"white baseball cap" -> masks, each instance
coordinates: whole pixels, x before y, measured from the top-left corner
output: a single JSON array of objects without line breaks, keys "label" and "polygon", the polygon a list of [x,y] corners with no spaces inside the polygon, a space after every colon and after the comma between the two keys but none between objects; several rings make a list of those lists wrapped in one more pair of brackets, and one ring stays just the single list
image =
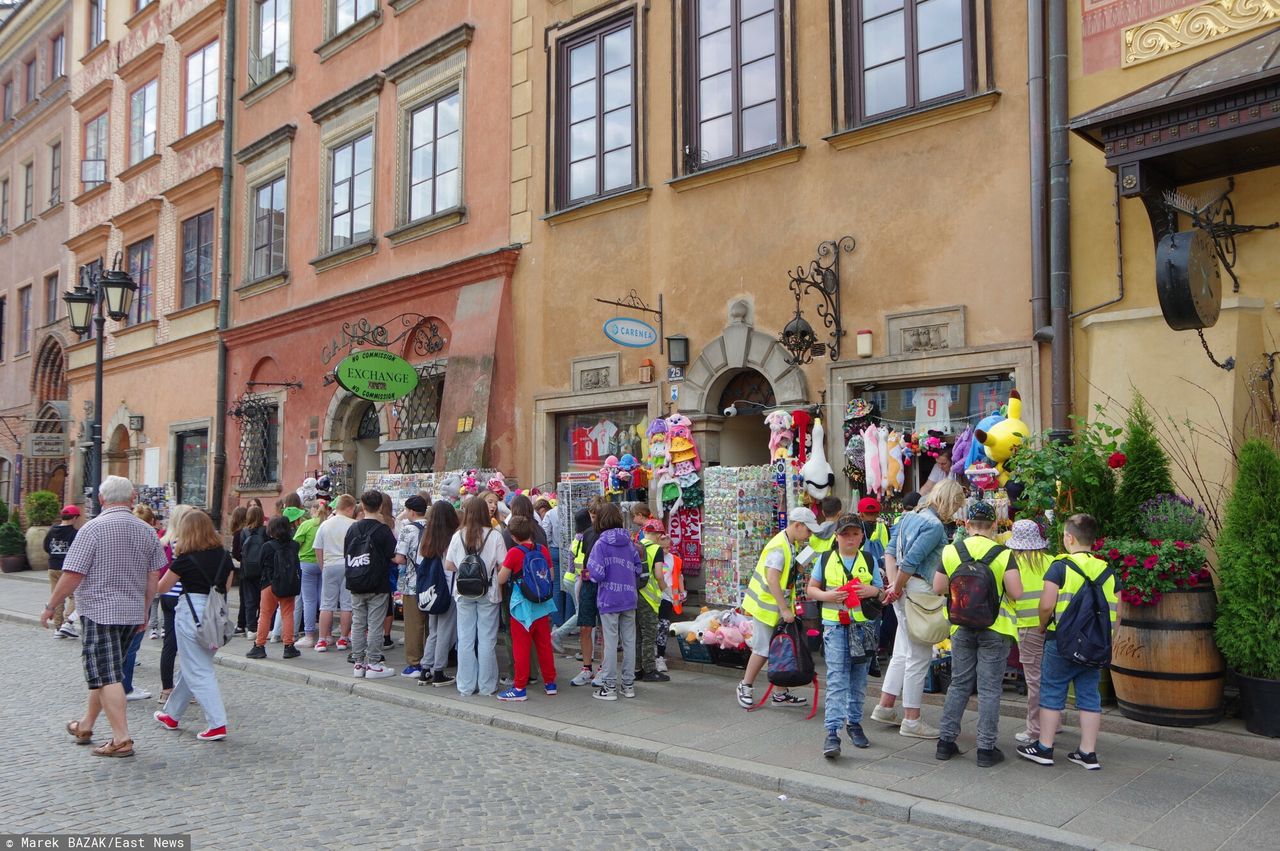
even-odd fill
[{"label": "white baseball cap", "polygon": [[788,514],[788,523],[795,523],[797,522],[805,524],[811,531],[815,533],[819,532],[821,528],[818,523],[815,514],[808,508],[798,507],[791,510]]}]

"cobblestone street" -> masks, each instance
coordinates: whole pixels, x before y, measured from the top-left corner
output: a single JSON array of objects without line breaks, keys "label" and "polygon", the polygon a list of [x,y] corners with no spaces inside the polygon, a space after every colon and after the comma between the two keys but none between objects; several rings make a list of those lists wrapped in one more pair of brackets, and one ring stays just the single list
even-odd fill
[{"label": "cobblestone street", "polygon": [[[5,647],[0,676],[8,686],[0,697],[0,709],[12,728],[0,745],[0,824],[14,832],[192,833],[195,848],[500,847],[702,847],[710,843],[736,848],[837,847],[976,849],[997,847],[896,822],[861,816],[727,782],[711,781],[658,766],[312,687],[282,682],[222,667],[217,671],[230,719],[228,741],[210,744],[195,741],[203,718],[194,706],[178,734],[167,733],[151,720],[156,701],[131,702],[128,713],[138,755],[129,760],[103,760],[74,745],[61,726],[81,714],[85,697],[77,641],[56,641],[35,628],[0,622],[0,640]],[[158,692],[158,653],[143,652],[136,682]],[[104,717],[96,724],[98,741],[110,734]]]}]

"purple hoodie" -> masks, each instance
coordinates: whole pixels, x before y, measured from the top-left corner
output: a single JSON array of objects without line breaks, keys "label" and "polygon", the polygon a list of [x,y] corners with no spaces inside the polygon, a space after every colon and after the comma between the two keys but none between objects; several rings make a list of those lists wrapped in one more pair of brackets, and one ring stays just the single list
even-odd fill
[{"label": "purple hoodie", "polygon": [[591,580],[597,583],[597,608],[600,613],[617,613],[637,609],[637,582],[643,571],[643,564],[636,547],[624,529],[616,528],[603,531],[592,547],[587,561],[587,570]]}]

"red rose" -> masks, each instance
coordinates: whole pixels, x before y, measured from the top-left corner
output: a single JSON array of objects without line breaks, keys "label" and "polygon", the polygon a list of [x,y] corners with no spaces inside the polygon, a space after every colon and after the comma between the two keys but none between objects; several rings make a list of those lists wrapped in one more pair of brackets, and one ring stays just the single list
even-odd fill
[{"label": "red rose", "polygon": [[1149,542],[1153,547],[1159,547],[1163,544],[1163,540],[1154,540],[1154,539]]},{"label": "red rose", "polygon": [[1187,580],[1187,584],[1194,587],[1198,584],[1199,580],[1198,575],[1191,575]]},{"label": "red rose", "polygon": [[1211,574],[1207,567],[1201,569],[1198,576],[1201,581],[1209,581],[1211,578]]},{"label": "red rose", "polygon": [[1123,559],[1123,565],[1128,568],[1136,567],[1137,563],[1137,559],[1136,556],[1132,555],[1126,555]]},{"label": "red rose", "polygon": [[1108,551],[1107,556],[1108,560],[1115,560],[1119,558],[1121,554],[1117,549],[1113,548]]},{"label": "red rose", "polygon": [[1110,455],[1107,462],[1109,467],[1113,469],[1119,469],[1125,466],[1127,459],[1126,455],[1122,452],[1116,451]]},{"label": "red rose", "polygon": [[1144,569],[1150,570],[1154,569],[1157,565],[1159,561],[1158,556],[1152,555],[1146,558],[1143,562]]},{"label": "red rose", "polygon": [[1174,581],[1175,586],[1181,589],[1184,585],[1184,578],[1179,578]]},{"label": "red rose", "polygon": [[1180,551],[1188,549],[1188,544],[1184,541],[1176,541],[1175,544],[1176,549],[1180,550]]},{"label": "red rose", "polygon": [[1163,571],[1158,574],[1158,579],[1162,581],[1166,581],[1170,579],[1170,575],[1167,571]]}]

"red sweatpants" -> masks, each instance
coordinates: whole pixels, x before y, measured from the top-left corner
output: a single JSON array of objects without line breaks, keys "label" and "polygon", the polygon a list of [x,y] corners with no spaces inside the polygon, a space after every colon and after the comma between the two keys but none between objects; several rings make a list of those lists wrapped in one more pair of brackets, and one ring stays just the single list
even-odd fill
[{"label": "red sweatpants", "polygon": [[554,683],[556,679],[554,653],[551,642],[551,617],[547,615],[534,621],[531,628],[527,630],[518,620],[511,618],[511,632],[514,655],[514,684],[516,689],[526,689],[530,674],[530,648],[531,642],[536,650],[543,683]]}]

